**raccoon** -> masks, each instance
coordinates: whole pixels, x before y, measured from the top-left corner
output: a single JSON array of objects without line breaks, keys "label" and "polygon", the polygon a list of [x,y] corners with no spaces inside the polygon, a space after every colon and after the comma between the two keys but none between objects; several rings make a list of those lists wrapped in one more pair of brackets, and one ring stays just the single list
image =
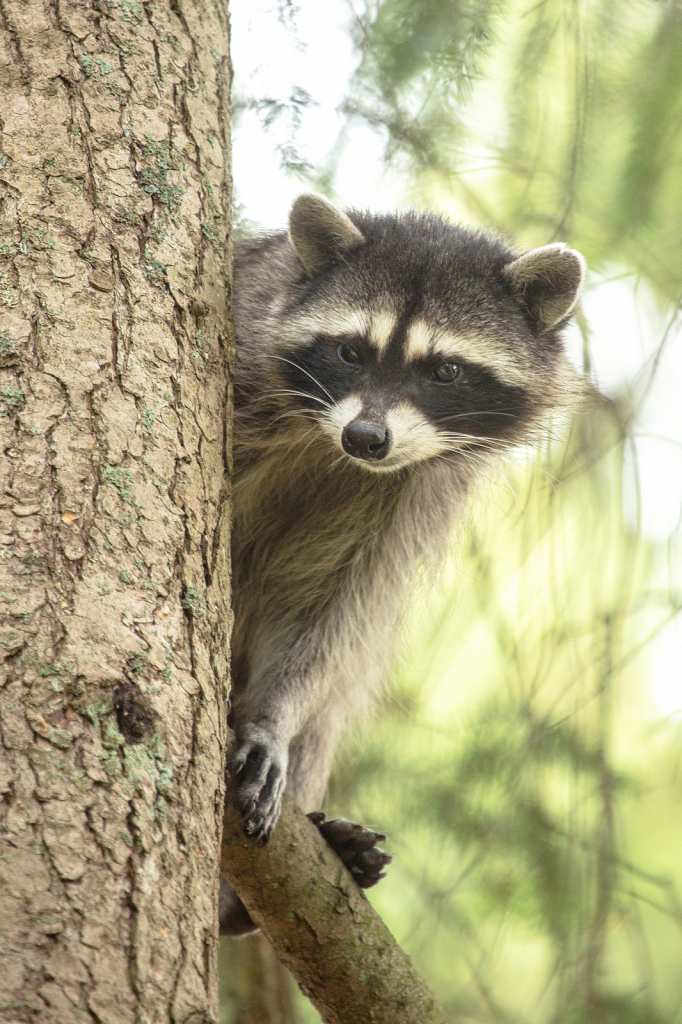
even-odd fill
[{"label": "raccoon", "polygon": [[[510,446],[528,441],[547,415],[575,392],[574,374],[564,355],[560,334],[576,305],[585,269],[580,253],[557,243],[517,255],[499,238],[458,227],[433,214],[373,215],[341,211],[319,195],[305,194],[293,202],[287,231],[244,240],[235,249],[234,308],[237,336],[235,385],[233,563],[234,604],[232,712],[236,743],[228,768],[247,835],[265,842],[276,824],[285,787],[304,812],[314,811],[323,799],[337,738],[350,716],[365,715],[385,676],[404,601],[420,565],[445,559],[452,527],[473,479]],[[342,821],[324,824],[323,815],[311,815],[363,885],[373,884],[390,858],[374,846],[386,837]],[[223,881],[220,906],[221,932],[237,935],[254,927],[239,900]]]}]

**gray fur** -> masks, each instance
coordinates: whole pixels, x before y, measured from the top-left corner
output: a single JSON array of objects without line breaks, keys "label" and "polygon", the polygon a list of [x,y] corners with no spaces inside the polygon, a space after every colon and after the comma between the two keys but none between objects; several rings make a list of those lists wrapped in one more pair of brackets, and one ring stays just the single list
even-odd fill
[{"label": "gray fur", "polygon": [[[348,718],[366,715],[386,673],[403,602],[421,565],[437,565],[447,550],[452,525],[464,503],[470,482],[507,446],[528,440],[550,410],[564,403],[576,388],[557,333],[577,299],[581,278],[566,251],[518,257],[499,240],[450,226],[436,216],[373,217],[353,212],[345,215],[317,196],[303,196],[293,205],[289,232],[250,239],[236,245],[234,294],[237,335],[233,549],[234,597],[233,667],[235,748],[228,770],[237,780],[237,801],[250,835],[266,840],[277,819],[284,785],[304,811],[315,810],[322,802],[336,742]],[[459,365],[459,338],[471,361],[471,381],[485,371],[490,387],[508,387],[516,412],[495,412],[494,435],[444,432],[436,420],[414,406],[409,345],[417,354],[452,346],[451,365]],[[358,367],[335,364],[337,341],[354,342],[353,323],[369,332],[356,341],[376,369],[348,399],[328,401],[329,389],[305,400],[286,374],[307,372],[299,368],[319,350],[338,388]],[[345,454],[334,418],[345,400],[363,421],[392,423],[389,455],[379,463]],[[384,380],[382,367],[405,360],[405,387],[398,368]],[[429,402],[444,393],[419,378],[419,385]],[[405,423],[404,461],[392,456]],[[238,913],[223,919],[223,930],[240,930]],[[223,907],[235,906],[224,891]]]}]

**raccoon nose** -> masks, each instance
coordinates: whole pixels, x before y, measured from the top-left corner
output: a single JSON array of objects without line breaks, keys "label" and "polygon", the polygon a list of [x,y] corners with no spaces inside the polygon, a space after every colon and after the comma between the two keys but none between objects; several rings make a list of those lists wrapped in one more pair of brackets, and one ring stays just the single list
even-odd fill
[{"label": "raccoon nose", "polygon": [[345,426],[342,435],[342,445],[346,453],[353,457],[369,461],[379,461],[387,455],[390,445],[389,431],[384,424],[369,421],[355,420]]}]

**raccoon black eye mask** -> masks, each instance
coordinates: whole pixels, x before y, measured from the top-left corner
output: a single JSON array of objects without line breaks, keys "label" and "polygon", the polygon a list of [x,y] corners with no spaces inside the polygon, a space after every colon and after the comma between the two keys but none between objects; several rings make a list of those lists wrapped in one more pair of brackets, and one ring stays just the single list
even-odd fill
[{"label": "raccoon black eye mask", "polygon": [[[321,424],[346,453],[367,463],[367,469],[400,468],[407,461],[417,462],[434,454],[420,445],[420,437],[428,430],[434,448],[446,452],[452,449],[454,431],[460,446],[505,438],[510,426],[526,413],[527,395],[523,387],[503,383],[485,366],[465,362],[456,355],[447,361],[436,355],[405,362],[401,350],[380,353],[363,338],[340,342],[338,338],[317,337],[312,344],[287,352],[281,375],[296,394],[301,406],[317,414]],[[344,442],[350,428],[361,434],[367,424],[367,438],[387,435],[378,459],[371,443],[351,447]],[[339,424],[338,404],[354,396],[360,410],[355,420]],[[402,405],[408,405],[413,415],[398,420],[398,431],[402,423],[404,436],[395,437],[396,427],[391,430],[389,412]],[[387,458],[397,446],[402,448],[401,458],[390,460],[383,466],[371,465]],[[415,426],[415,417],[421,418],[421,432]]]},{"label": "raccoon black eye mask", "polygon": [[[375,846],[386,837],[342,820],[326,823],[320,812],[335,747],[347,720],[367,714],[385,677],[401,609],[421,563],[438,564],[473,477],[492,468],[499,451],[532,439],[550,411],[568,403],[578,388],[563,351],[561,334],[577,302],[585,268],[581,255],[559,243],[516,254],[501,239],[452,225],[434,214],[374,215],[341,211],[320,196],[302,195],[293,204],[287,231],[240,241],[235,248],[234,309],[237,332],[232,547],[235,619],[232,656],[234,749],[227,769],[247,836],[265,842],[276,824],[285,788],[311,817],[363,887],[376,883],[390,857]],[[220,907],[221,931],[240,935],[254,927],[238,898],[223,881]]]}]

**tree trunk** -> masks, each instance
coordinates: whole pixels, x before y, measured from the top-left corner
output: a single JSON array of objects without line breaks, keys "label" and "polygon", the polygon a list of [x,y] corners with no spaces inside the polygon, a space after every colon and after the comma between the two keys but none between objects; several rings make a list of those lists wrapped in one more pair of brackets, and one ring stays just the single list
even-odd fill
[{"label": "tree trunk", "polygon": [[0,235],[0,588],[2,676],[0,683],[0,1021],[110,1024],[216,1021],[217,873],[222,816],[229,599],[227,387],[231,350],[227,281],[229,205],[229,69],[227,10],[220,0],[117,0],[0,0],[0,116],[2,128]]}]

